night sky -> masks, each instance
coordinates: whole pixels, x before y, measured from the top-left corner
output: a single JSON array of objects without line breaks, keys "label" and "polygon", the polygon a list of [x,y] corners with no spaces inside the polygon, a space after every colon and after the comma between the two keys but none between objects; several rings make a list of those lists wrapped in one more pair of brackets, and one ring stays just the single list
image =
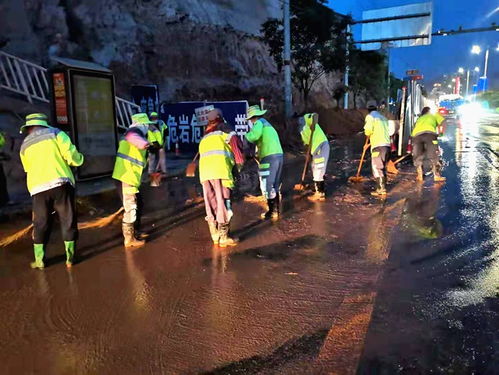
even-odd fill
[{"label": "night sky", "polygon": [[[490,45],[491,49],[489,61],[489,87],[499,89],[499,52],[495,51],[499,41],[499,32],[485,32],[443,37],[434,37],[431,46],[403,48],[394,49],[391,55],[392,71],[399,77],[403,77],[407,69],[419,69],[425,77],[427,85],[439,80],[443,74],[452,74],[462,67],[466,69],[478,66],[483,70],[484,62],[484,52],[480,55],[472,55],[470,52],[472,45],[477,44],[484,48]],[[464,28],[469,28],[490,26],[494,22],[499,25],[499,0],[434,0],[433,32],[442,29],[457,29],[460,25]],[[410,0],[329,0],[329,4],[335,11],[345,14],[351,13],[355,19],[361,19],[362,11],[366,10],[396,6],[425,1]],[[356,26],[354,32],[357,38],[360,38],[361,26]]]}]

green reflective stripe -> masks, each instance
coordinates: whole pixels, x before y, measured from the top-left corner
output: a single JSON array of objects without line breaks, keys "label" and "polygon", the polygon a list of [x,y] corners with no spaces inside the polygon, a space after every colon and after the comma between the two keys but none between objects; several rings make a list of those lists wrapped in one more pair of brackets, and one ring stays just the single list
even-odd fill
[{"label": "green reflective stripe", "polygon": [[325,159],[324,157],[319,157],[321,158],[314,158],[314,163],[322,163],[326,160]]},{"label": "green reflective stripe", "polygon": [[378,151],[373,151],[372,153],[372,157],[378,157],[380,154],[380,152]]},{"label": "green reflective stripe", "polygon": [[63,185],[67,183],[73,185],[73,184],[70,178],[62,177],[61,177],[46,183],[33,187],[30,191],[31,196]]},{"label": "green reflective stripe", "polygon": [[205,152],[201,154],[200,153],[200,158],[201,158],[213,155],[223,155],[230,158],[232,157],[231,153],[228,152],[223,150],[212,150],[210,151]]},{"label": "green reflective stripe", "polygon": [[260,169],[266,169],[270,168],[270,163],[261,163],[259,166]]},{"label": "green reflective stripe", "polygon": [[59,131],[53,131],[56,129],[42,129],[44,130],[37,131],[27,136],[22,144],[20,149],[20,153],[24,153],[27,148],[33,145],[43,141],[51,139],[55,139]]},{"label": "green reflective stripe", "polygon": [[143,167],[145,164],[141,161],[132,157],[129,156],[122,153],[117,153],[117,157],[119,157],[123,159],[127,160],[133,163]]},{"label": "green reflective stripe", "polygon": [[433,144],[437,145],[438,144],[438,140],[433,140],[433,142],[432,140]]}]

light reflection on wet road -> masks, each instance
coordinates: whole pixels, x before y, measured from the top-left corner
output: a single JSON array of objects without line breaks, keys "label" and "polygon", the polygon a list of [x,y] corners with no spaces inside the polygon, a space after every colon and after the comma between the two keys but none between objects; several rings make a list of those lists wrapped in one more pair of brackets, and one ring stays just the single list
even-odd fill
[{"label": "light reflection on wet road", "polygon": [[499,369],[499,241],[499,116],[491,115],[478,121],[464,120],[448,127],[443,146],[447,166],[444,174],[448,181],[439,191],[430,184],[425,184],[424,189],[408,200],[405,213],[392,247],[387,272],[382,283],[368,335],[359,373],[458,373],[495,374]]},{"label": "light reflection on wet road", "polygon": [[[385,203],[369,196],[370,185],[348,186],[343,183],[356,166],[339,159],[351,150],[335,147],[329,173],[339,177],[329,185],[335,188],[326,204],[310,203],[289,191],[295,180],[286,181],[285,216],[278,224],[261,223],[257,218],[261,209],[257,204],[236,203],[235,233],[243,236],[241,245],[229,251],[211,247],[202,208],[191,209],[174,219],[163,217],[156,221],[150,243],[142,249],[127,253],[120,248],[119,226],[83,232],[81,245],[86,259],[68,272],[59,263],[39,273],[26,269],[31,253],[28,239],[1,253],[0,294],[0,361],[3,373],[86,374],[258,374],[291,374],[354,373],[360,360],[359,373],[438,372],[462,368],[491,369],[498,357],[498,210],[497,134],[499,122],[496,116],[480,125],[451,125],[443,142],[448,183],[440,188],[429,182],[418,188],[410,167],[390,185],[391,194]],[[145,218],[150,225],[157,214]]]}]

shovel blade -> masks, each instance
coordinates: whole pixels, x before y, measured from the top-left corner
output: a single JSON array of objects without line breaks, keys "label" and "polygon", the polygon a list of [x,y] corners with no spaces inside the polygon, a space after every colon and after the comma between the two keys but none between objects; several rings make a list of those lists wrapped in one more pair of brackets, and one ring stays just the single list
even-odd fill
[{"label": "shovel blade", "polygon": [[190,162],[192,163],[189,163],[186,169],[186,177],[195,177],[197,165],[198,164],[194,162]]}]

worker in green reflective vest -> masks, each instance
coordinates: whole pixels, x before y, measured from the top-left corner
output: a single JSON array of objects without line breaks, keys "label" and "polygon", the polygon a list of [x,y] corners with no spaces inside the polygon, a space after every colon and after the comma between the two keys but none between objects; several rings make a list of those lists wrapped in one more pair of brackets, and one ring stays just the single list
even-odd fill
[{"label": "worker in green reflective vest", "polygon": [[120,181],[120,194],[122,198],[124,213],[122,227],[125,248],[139,247],[144,245],[145,241],[138,236],[138,232],[140,224],[140,198],[139,193],[142,175],[147,159],[147,151],[156,151],[157,147],[147,140],[149,125],[152,123],[146,113],[139,113],[132,115],[132,123],[120,141],[112,177],[114,179]]},{"label": "worker in green reflective vest", "polygon": [[33,223],[33,234],[35,262],[31,263],[31,268],[44,269],[45,244],[47,240],[50,226],[50,217],[53,210],[58,214],[61,226],[62,238],[65,244],[66,260],[66,266],[71,267],[74,261],[76,242],[78,233],[77,224],[77,217],[75,207],[75,181],[71,168],[81,166],[84,160],[83,155],[75,147],[66,133],[49,125],[45,113],[35,113],[27,116],[25,123],[21,128],[21,133],[27,133],[20,150],[20,158],[24,169],[27,174],[27,187],[32,197]]},{"label": "worker in green reflective vest", "polygon": [[259,105],[249,107],[246,118],[251,125],[251,129],[245,136],[246,140],[251,143],[256,144],[257,148],[259,163],[259,167],[260,185],[262,193],[267,200],[268,210],[261,217],[265,219],[278,219],[280,215],[280,193],[281,179],[284,157],[278,133],[275,129],[263,116],[266,114],[267,110],[262,110]]}]

